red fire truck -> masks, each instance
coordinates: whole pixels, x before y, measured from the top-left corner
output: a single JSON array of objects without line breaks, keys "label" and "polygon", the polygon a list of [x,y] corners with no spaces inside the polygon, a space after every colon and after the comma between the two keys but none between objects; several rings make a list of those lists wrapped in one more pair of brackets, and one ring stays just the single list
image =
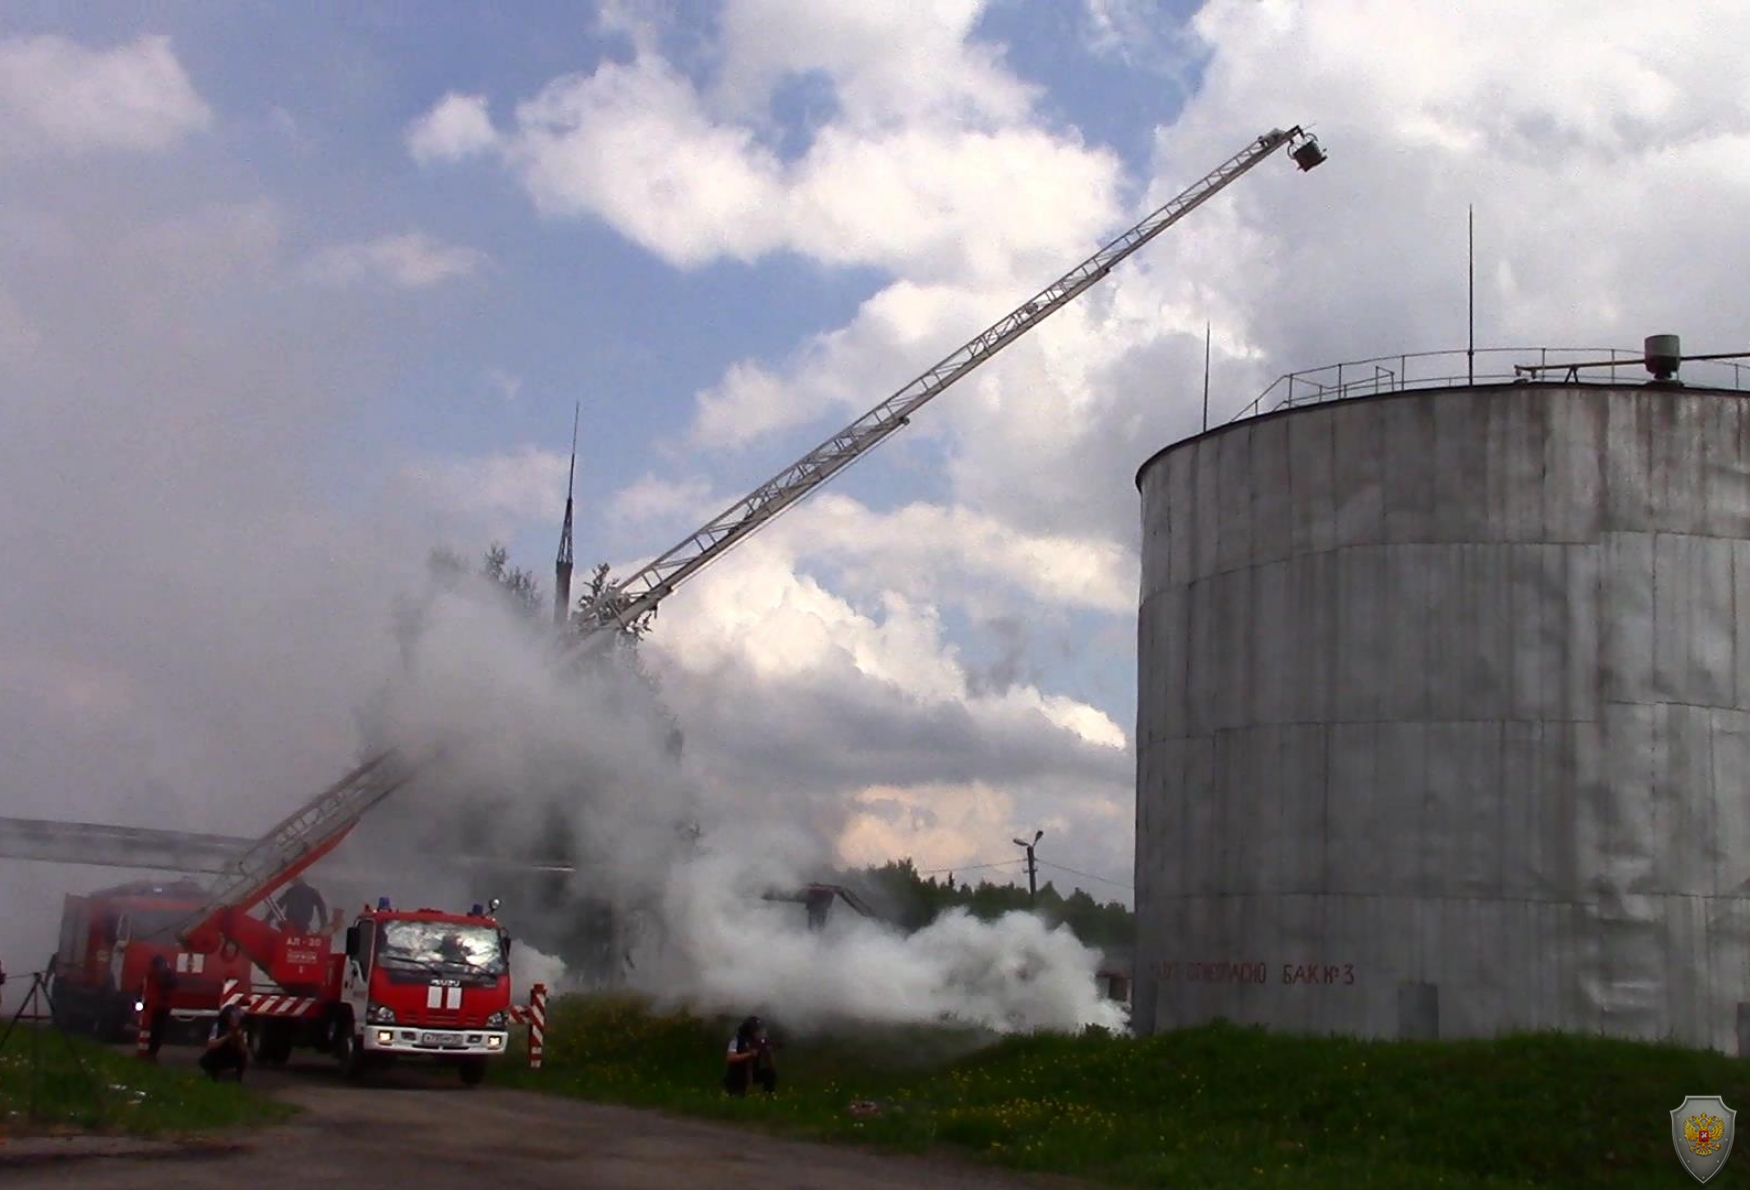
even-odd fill
[{"label": "red fire truck", "polygon": [[437,1061],[457,1066],[464,1082],[472,1086],[483,1079],[488,1059],[505,1052],[512,1015],[508,935],[481,905],[462,915],[432,909],[396,910],[384,899],[376,909],[363,911],[346,931],[343,950],[334,950],[331,934],[286,932],[237,908],[225,908],[186,936],[197,953],[233,942],[272,979],[271,987],[254,987],[239,979],[218,990],[217,1006],[240,1006],[257,1060],[281,1064],[300,1046],[334,1054],[350,1079],[402,1059]]},{"label": "red fire truck", "polygon": [[[240,1006],[258,1060],[280,1064],[300,1045],[336,1055],[350,1078],[402,1058],[437,1060],[456,1065],[469,1086],[481,1081],[489,1058],[505,1050],[511,1018],[531,1019],[511,1007],[508,933],[478,904],[468,914],[394,910],[386,897],[358,915],[337,952],[332,929],[306,933],[252,916],[250,912],[340,844],[364,812],[409,779],[418,768],[391,752],[363,764],[273,828],[225,870],[171,930],[191,954],[210,956],[238,952],[271,982],[253,987],[247,971],[216,988],[210,1007]],[[142,974],[131,986],[140,992],[138,1024],[147,1025],[157,1009],[154,986]]]},{"label": "red fire truck", "polygon": [[176,976],[167,1006],[173,1022],[200,1025],[216,1013],[220,992],[227,981],[248,980],[250,963],[235,944],[205,954],[182,945],[176,927],[205,902],[208,893],[200,884],[187,880],[165,884],[138,882],[65,898],[57,951],[52,964],[51,1011],[58,1028],[89,1032],[106,1040],[122,1040],[133,1034],[137,994],[157,957],[162,957]]}]

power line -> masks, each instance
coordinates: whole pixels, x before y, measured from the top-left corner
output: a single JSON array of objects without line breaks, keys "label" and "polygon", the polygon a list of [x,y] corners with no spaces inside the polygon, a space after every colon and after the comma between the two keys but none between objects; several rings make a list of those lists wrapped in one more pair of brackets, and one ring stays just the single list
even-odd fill
[{"label": "power line", "polygon": [[1112,880],[1107,877],[1098,877],[1091,872],[1086,872],[1058,863],[1053,863],[1048,859],[1041,859],[1040,863],[1050,868],[1056,868],[1061,872],[1067,872],[1074,877],[1081,877],[1086,880],[1098,880],[1103,884],[1110,884],[1121,889],[1135,889],[1131,884],[1125,884],[1124,880]]},{"label": "power line", "polygon": [[[1023,865],[1027,862],[1023,856],[1008,860],[973,864],[955,865],[930,869],[917,869],[919,875],[931,875],[946,872],[974,871]],[[1038,864],[1054,868],[1067,873],[1124,889],[1134,889],[1131,883],[1115,880],[1043,859],[1037,859]]]},{"label": "power line", "polygon": [[977,872],[982,868],[1005,868],[1013,863],[1027,863],[1026,859],[999,859],[993,863],[959,863],[942,868],[919,868],[916,874],[926,878],[939,872]]}]

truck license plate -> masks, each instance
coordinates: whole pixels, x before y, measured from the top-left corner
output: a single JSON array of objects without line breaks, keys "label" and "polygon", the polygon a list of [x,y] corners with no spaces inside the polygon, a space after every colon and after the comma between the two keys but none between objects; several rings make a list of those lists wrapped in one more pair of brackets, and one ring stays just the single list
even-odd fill
[{"label": "truck license plate", "polygon": [[453,1040],[453,1036],[445,1033],[425,1032],[420,1035],[420,1041],[421,1045],[436,1046],[447,1044]]}]

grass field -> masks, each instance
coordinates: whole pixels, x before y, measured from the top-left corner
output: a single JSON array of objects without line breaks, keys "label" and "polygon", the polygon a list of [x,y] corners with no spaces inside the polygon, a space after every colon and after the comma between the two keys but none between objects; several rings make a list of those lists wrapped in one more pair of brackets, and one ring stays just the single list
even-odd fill
[{"label": "grass field", "polygon": [[[1667,1114],[1689,1094],[1720,1094],[1729,1105],[1750,1105],[1750,1065],[1720,1055],[1671,1047],[1554,1035],[1532,1035],[1485,1042],[1412,1043],[1278,1037],[1256,1030],[1217,1025],[1141,1041],[1102,1036],[989,1039],[966,1031],[866,1028],[834,1038],[790,1038],[779,1053],[779,1097],[733,1101],[720,1091],[721,1055],[734,1023],[652,1013],[635,1000],[570,997],[552,1004],[545,1071],[528,1073],[507,1062],[497,1080],[587,1098],[742,1121],[789,1135],[851,1140],[883,1147],[956,1151],[1007,1166],[1064,1173],[1113,1184],[1191,1187],[1676,1187],[1695,1184],[1676,1161]],[[1750,1154],[1738,1154],[1708,1185],[1750,1187]],[[877,1114],[853,1113],[857,1101],[876,1103]]]},{"label": "grass field", "polygon": [[64,1037],[51,1030],[19,1026],[0,1053],[0,1131],[9,1136],[75,1131],[154,1135],[197,1134],[237,1125],[272,1123],[286,1118],[295,1111],[231,1082],[215,1083],[196,1070],[148,1064],[129,1053],[76,1037]]}]

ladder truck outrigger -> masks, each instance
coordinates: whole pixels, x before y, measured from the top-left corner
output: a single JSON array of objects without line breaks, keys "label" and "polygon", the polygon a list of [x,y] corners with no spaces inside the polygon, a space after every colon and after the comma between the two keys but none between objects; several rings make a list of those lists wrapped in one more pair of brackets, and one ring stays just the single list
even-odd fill
[{"label": "ladder truck outrigger", "polygon": [[[406,781],[421,765],[396,764],[391,756],[367,762],[266,834],[214,881],[203,904],[174,928],[174,935],[194,954],[243,955],[273,981],[269,989],[228,982],[217,1007],[234,1005],[242,1011],[256,1060],[282,1064],[297,1046],[334,1054],[349,1079],[401,1059],[433,1060],[456,1066],[467,1085],[480,1083],[490,1059],[506,1052],[511,1022],[528,1016],[512,1006],[508,934],[492,916],[498,903],[461,913],[395,908],[386,897],[358,914],[345,931],[343,948],[334,949],[335,919],[306,932],[251,916],[250,912],[340,844],[366,811]],[[143,1034],[157,1006],[149,979],[138,1003]]]},{"label": "ladder truck outrigger", "polygon": [[[503,1047],[501,1023],[510,1009],[508,975],[491,988],[430,980],[410,996],[384,975],[380,938],[393,921],[422,921],[427,916],[384,909],[363,914],[348,933],[347,953],[331,956],[328,937],[289,935],[248,916],[246,912],[338,844],[363,815],[434,762],[437,751],[414,756],[392,748],[373,757],[272,830],[220,878],[208,903],[177,935],[187,942],[221,947],[227,940],[247,952],[296,1002],[295,1027],[267,1026],[259,1007],[255,1015],[269,1057],[276,1057],[298,1040],[330,1049],[355,1073],[372,1056],[435,1051],[418,1038],[458,1032],[470,1047],[475,1038]],[[575,615],[570,653],[575,664],[629,627],[654,613],[661,601],[691,577],[891,436],[918,410],[1105,278],[1116,266],[1282,147],[1304,173],[1325,161],[1325,152],[1312,135],[1298,126],[1265,133],[926,371],[624,580],[612,582]],[[477,1022],[457,1029],[416,1024],[456,998],[460,986],[461,1015],[444,1019]],[[466,1048],[442,1051],[465,1057],[463,1077],[477,1080],[485,1053]],[[430,914],[431,921],[496,929],[492,919]]]}]

